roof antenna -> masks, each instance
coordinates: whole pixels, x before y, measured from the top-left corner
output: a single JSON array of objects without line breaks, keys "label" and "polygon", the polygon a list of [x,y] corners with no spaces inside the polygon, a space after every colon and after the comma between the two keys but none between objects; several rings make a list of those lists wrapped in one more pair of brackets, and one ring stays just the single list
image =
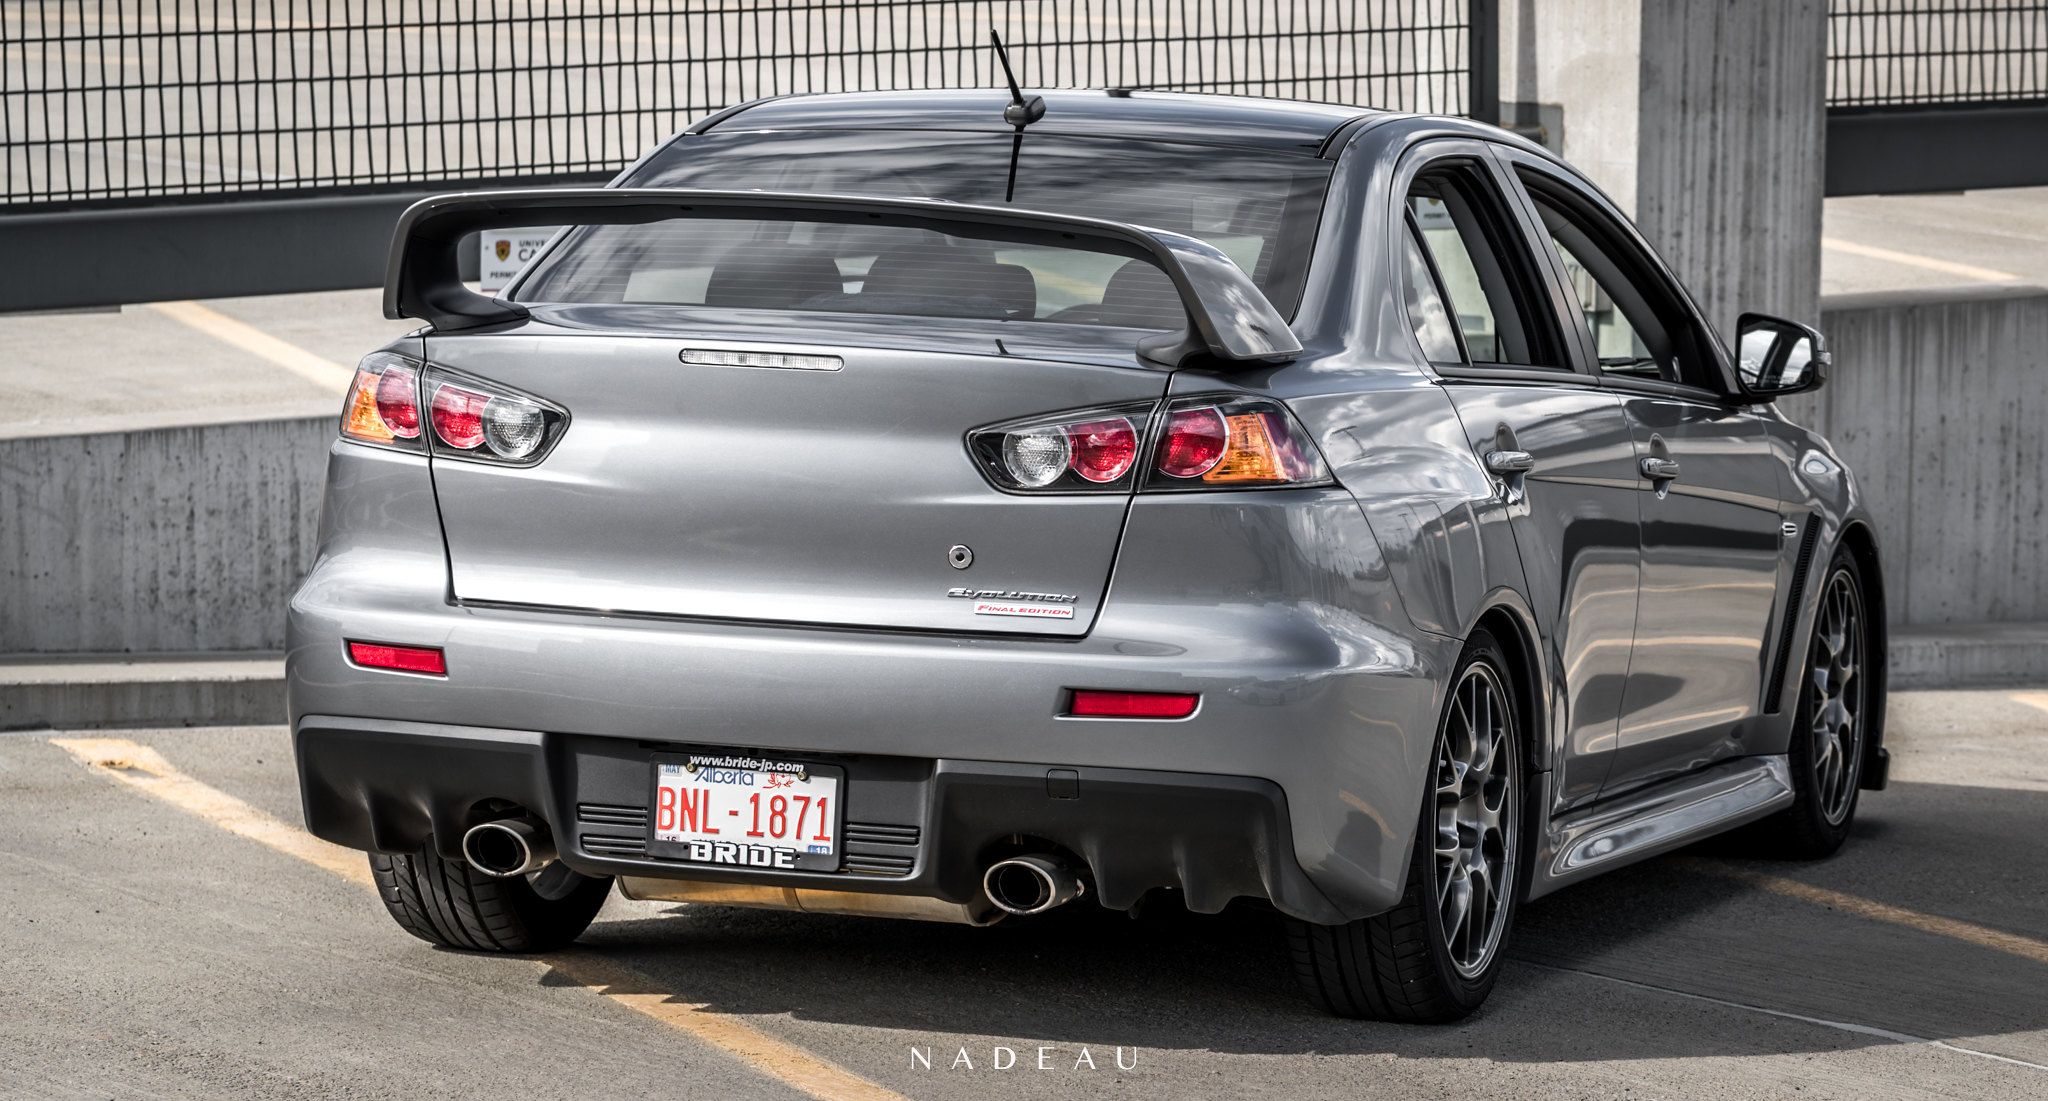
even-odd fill
[{"label": "roof antenna", "polygon": [[1013,102],[1006,106],[1003,112],[1003,118],[1020,132],[1027,126],[1043,117],[1046,111],[1046,105],[1042,97],[1033,95],[1027,99],[1022,93],[1008,57],[1006,48],[998,32],[992,29],[991,38],[1000,63],[1004,71]]},{"label": "roof antenna", "polygon": [[1046,105],[1042,97],[1033,95],[1027,99],[1022,93],[1013,70],[1000,34],[992,29],[991,38],[1000,63],[1004,71],[1012,97],[1012,102],[1004,107],[1003,119],[1014,127],[1005,198],[1006,203],[1014,201],[1014,191],[1019,160],[1025,128],[1045,115]]}]

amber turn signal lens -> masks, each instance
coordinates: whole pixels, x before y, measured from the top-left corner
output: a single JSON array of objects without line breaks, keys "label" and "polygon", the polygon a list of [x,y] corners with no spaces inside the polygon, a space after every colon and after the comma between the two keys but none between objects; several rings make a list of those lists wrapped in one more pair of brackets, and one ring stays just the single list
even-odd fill
[{"label": "amber turn signal lens", "polygon": [[1223,457],[1201,479],[1207,483],[1270,483],[1290,481],[1268,425],[1269,413],[1255,412],[1227,416],[1228,443]]},{"label": "amber turn signal lens", "polygon": [[381,381],[378,373],[359,368],[352,385],[344,415],[342,432],[349,437],[373,442],[388,443],[394,440],[395,434],[385,422],[378,408],[377,392]]}]

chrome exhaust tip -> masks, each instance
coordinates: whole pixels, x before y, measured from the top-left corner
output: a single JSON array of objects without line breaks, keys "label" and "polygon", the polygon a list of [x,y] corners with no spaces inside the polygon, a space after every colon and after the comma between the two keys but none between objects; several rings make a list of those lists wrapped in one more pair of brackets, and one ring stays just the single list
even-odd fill
[{"label": "chrome exhaust tip", "polygon": [[1042,913],[1080,897],[1086,888],[1066,863],[1055,857],[1032,855],[1003,860],[989,866],[983,877],[984,890],[991,902],[1005,913],[1022,916]]},{"label": "chrome exhaust tip", "polygon": [[530,817],[489,821],[470,828],[464,835],[461,848],[466,862],[476,870],[490,876],[504,878],[526,875],[539,870],[555,860],[557,854],[546,824]]}]

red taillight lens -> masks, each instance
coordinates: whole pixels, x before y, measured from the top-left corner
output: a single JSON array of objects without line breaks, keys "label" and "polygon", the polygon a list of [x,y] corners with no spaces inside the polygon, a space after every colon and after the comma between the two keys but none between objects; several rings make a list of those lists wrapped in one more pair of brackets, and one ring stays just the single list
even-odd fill
[{"label": "red taillight lens", "polygon": [[1070,425],[1066,429],[1070,452],[1070,466],[1074,473],[1088,482],[1100,484],[1116,481],[1129,471],[1137,455],[1137,433],[1131,421],[1121,417]]},{"label": "red taillight lens", "polygon": [[1192,715],[1199,702],[1198,694],[1135,692],[1078,689],[1073,691],[1068,714],[1078,717],[1176,719]]},{"label": "red taillight lens", "polygon": [[1308,486],[1329,483],[1330,474],[1320,455],[1292,414],[1277,402],[1262,397],[1179,398],[1169,410],[1145,489],[1156,490]]},{"label": "red taillight lens", "polygon": [[350,661],[364,667],[443,676],[447,674],[442,650],[437,648],[413,647],[350,641],[347,645]]},{"label": "red taillight lens", "polygon": [[1223,415],[1213,406],[1176,411],[1168,420],[1165,439],[1160,453],[1159,470],[1174,478],[1195,478],[1207,473],[1223,458],[1229,439],[1229,431]]},{"label": "red taillight lens", "polygon": [[445,445],[462,450],[473,450],[484,444],[483,410],[490,400],[489,396],[472,390],[445,383],[436,387],[431,403],[431,417],[436,436]]},{"label": "red taillight lens", "polygon": [[415,439],[420,435],[421,423],[416,372],[406,367],[394,365],[384,369],[375,389],[375,406],[377,414],[393,437],[408,440]]}]

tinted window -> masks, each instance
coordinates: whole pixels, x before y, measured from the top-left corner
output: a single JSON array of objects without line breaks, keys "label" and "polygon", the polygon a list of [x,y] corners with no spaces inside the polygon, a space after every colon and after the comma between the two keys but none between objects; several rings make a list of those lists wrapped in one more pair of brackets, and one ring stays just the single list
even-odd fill
[{"label": "tinted window", "polygon": [[[681,220],[648,225],[581,229],[543,262],[517,295],[525,301],[636,302],[784,309],[856,310],[1175,328],[1185,322],[1178,299],[1159,270],[1142,262],[1074,249],[991,246],[923,230],[792,221]],[[1285,315],[1294,312],[1331,164],[1318,159],[1265,152],[1026,134],[1017,161],[1014,204],[1032,209],[1089,216],[1180,232],[1208,241],[1232,257]],[[1013,144],[1009,135],[875,131],[816,131],[688,136],[657,153],[627,181],[630,186],[830,192],[1004,205]]]},{"label": "tinted window", "polygon": [[1459,341],[1459,334],[1424,250],[1419,232],[1411,225],[1404,237],[1404,257],[1406,309],[1418,343],[1431,362],[1445,364],[1459,363],[1465,360]]},{"label": "tinted window", "polygon": [[1648,256],[1628,240],[1620,227],[1581,200],[1575,200],[1538,176],[1523,176],[1569,281],[1594,342],[1600,370],[1611,375],[1642,378],[1719,389],[1712,343]]},{"label": "tinted window", "polygon": [[[1455,164],[1425,171],[1412,186],[1407,201],[1411,229],[1419,236],[1435,286],[1462,336],[1464,357],[1478,364],[1562,367],[1555,334],[1546,329],[1542,310],[1528,308],[1534,298],[1526,251],[1513,244],[1493,189],[1474,168]],[[1432,293],[1412,285],[1408,291],[1412,311],[1417,302],[1426,308]],[[1420,335],[1435,322],[1411,314],[1411,321]],[[1423,346],[1434,361],[1439,354],[1426,339]],[[1418,268],[1409,263],[1411,285]]]}]

